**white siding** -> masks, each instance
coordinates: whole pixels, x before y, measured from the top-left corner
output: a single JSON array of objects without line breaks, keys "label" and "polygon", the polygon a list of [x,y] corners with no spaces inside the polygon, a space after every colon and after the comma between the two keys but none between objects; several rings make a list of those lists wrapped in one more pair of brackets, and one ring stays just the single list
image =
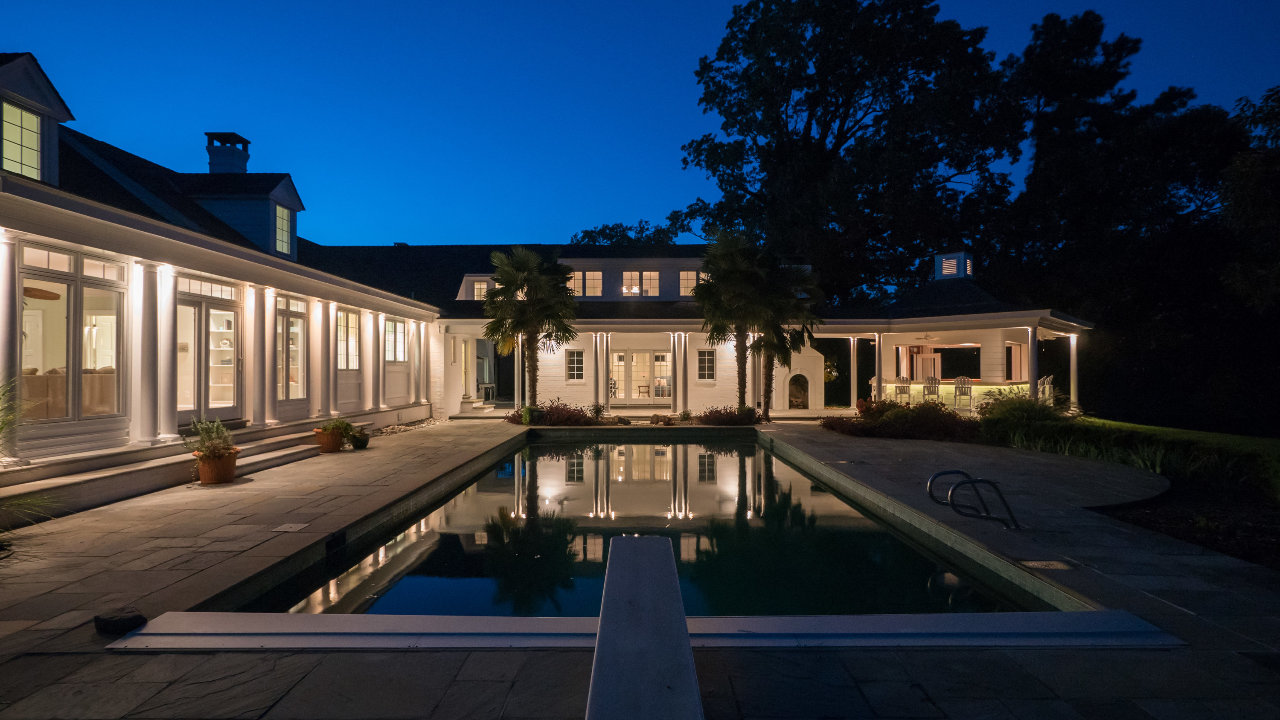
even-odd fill
[{"label": "white siding", "polygon": [[[539,353],[539,379],[538,396],[540,402],[558,399],[563,402],[585,408],[594,403],[593,382],[593,370],[591,333],[582,333],[574,342],[560,347],[553,353]],[[577,350],[583,352],[583,380],[567,380],[566,358],[568,350]]]}]

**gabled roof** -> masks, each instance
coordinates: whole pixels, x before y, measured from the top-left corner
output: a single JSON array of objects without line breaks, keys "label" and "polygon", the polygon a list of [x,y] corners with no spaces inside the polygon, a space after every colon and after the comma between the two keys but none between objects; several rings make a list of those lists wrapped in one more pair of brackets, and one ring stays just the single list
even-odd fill
[{"label": "gabled roof", "polygon": [[43,115],[53,118],[56,122],[63,123],[75,118],[33,55],[27,51],[22,53],[0,53],[0,96],[5,96],[12,100],[20,100]]},{"label": "gabled roof", "polygon": [[[459,286],[467,274],[490,274],[492,270],[490,255],[496,251],[506,253],[516,244],[449,245],[338,246],[321,245],[300,239],[297,260],[305,265],[435,305],[454,317],[480,316],[454,313],[471,313],[468,305],[454,306]],[[646,251],[642,254],[632,249],[603,246],[582,246],[566,244],[518,244],[548,258],[702,257],[704,250],[702,245],[675,245],[663,252]],[[608,302],[592,302],[579,305],[614,305]],[[622,305],[655,305],[660,303],[618,303]]]},{"label": "gabled roof", "polygon": [[193,197],[216,197],[240,195],[268,196],[278,203],[297,211],[305,209],[289,174],[285,173],[174,173],[177,182],[184,192]]},{"label": "gabled roof", "polygon": [[241,234],[200,205],[184,191],[183,175],[84,134],[64,126],[59,128],[59,185],[62,189],[94,201],[132,212],[246,247],[257,247]]},{"label": "gabled roof", "polygon": [[932,280],[915,290],[908,293],[886,306],[884,313],[889,318],[923,317],[1005,312],[1026,309],[996,299],[969,278],[954,278],[941,280]]}]

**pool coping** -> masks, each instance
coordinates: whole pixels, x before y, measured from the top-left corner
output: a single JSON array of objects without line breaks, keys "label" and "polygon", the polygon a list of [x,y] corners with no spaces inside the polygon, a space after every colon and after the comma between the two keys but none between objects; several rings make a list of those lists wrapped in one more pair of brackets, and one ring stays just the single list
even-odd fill
[{"label": "pool coping", "polygon": [[[478,616],[424,616],[199,612],[169,612],[107,647],[115,651],[221,651],[359,649],[527,648],[594,648],[599,617],[529,618]],[[724,647],[1170,647],[1184,645],[1182,641],[1126,611],[1106,610],[1083,613],[1044,612],[831,616],[687,617],[691,645],[697,648]]]}]

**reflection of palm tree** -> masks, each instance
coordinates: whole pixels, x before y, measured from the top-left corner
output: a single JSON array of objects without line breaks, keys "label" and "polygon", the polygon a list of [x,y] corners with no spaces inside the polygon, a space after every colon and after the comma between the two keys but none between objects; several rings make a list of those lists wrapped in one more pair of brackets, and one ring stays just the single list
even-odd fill
[{"label": "reflection of palm tree", "polygon": [[517,518],[505,508],[499,508],[497,516],[489,519],[484,528],[488,537],[485,556],[488,574],[497,582],[495,603],[511,602],[515,615],[534,615],[545,601],[550,601],[558,615],[560,608],[556,590],[573,588],[573,566],[576,556],[571,547],[576,528],[574,522],[552,513],[543,518],[539,510],[537,460],[526,464],[525,518]]}]

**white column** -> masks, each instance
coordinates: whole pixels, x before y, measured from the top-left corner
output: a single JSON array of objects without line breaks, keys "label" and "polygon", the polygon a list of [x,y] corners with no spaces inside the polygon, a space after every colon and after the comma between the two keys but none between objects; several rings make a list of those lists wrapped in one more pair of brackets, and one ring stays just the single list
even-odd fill
[{"label": "white column", "polygon": [[385,395],[386,363],[385,359],[386,349],[386,331],[385,314],[379,312],[375,317],[374,333],[376,338],[374,363],[375,371],[375,386],[373,408],[378,409],[386,408]]},{"label": "white column", "polygon": [[857,338],[851,336],[850,341],[851,345],[850,350],[850,405],[851,409],[856,409],[857,405],[858,395],[857,385],[858,379],[857,347]]},{"label": "white column", "polygon": [[[163,265],[158,268],[157,301],[157,421],[159,438],[168,441],[178,438],[177,389],[177,354],[176,287],[176,277],[172,267],[168,265]],[[239,363],[238,357],[232,361]]]},{"label": "white column", "polygon": [[670,333],[670,353],[669,358],[671,370],[668,389],[672,412],[678,412],[675,388],[677,387],[679,378],[679,370],[676,360],[676,354],[678,346],[678,334],[674,332]]},{"label": "white column", "polygon": [[599,404],[601,392],[600,363],[599,333],[591,333],[592,343],[592,385],[593,389],[592,396],[592,400],[593,404]]},{"label": "white column", "polygon": [[419,383],[420,387],[419,398],[420,404],[430,404],[430,383],[432,370],[429,333],[431,325],[426,322],[419,322],[419,338],[418,342],[420,362],[419,375]]},{"label": "white column", "polygon": [[[0,348],[0,383],[15,383],[11,388],[15,395],[21,393],[21,388],[17,386],[20,369],[21,295],[20,281],[18,271],[17,243],[0,227],[0,336],[6,340]],[[10,432],[0,445],[0,457],[16,457],[16,432]]]},{"label": "white column", "polygon": [[248,346],[246,350],[249,360],[243,376],[247,389],[246,395],[248,416],[252,425],[261,426],[266,423],[266,394],[267,390],[266,371],[266,310],[268,303],[265,287],[254,285],[246,288],[246,312],[249,316],[246,320],[248,331],[246,335]]},{"label": "white column", "polygon": [[517,336],[513,352],[515,353],[514,366],[515,370],[514,387],[514,395],[513,402],[515,411],[518,411],[525,406],[524,386],[525,386],[523,347],[522,338]]},{"label": "white column", "polygon": [[878,332],[874,334],[875,352],[875,372],[876,380],[872,399],[879,400],[883,398],[883,361],[882,334]]},{"label": "white column", "polygon": [[335,393],[334,387],[336,380],[336,346],[333,340],[333,320],[335,309],[333,304],[321,300],[317,302],[317,311],[320,317],[318,334],[320,351],[316,370],[321,376],[318,403],[318,414],[322,417],[328,417],[332,415]]},{"label": "white column", "polygon": [[263,297],[263,332],[261,336],[263,349],[261,355],[264,361],[262,366],[264,389],[265,423],[269,425],[278,423],[278,375],[280,369],[277,364],[276,329],[278,323],[275,290],[266,287]]},{"label": "white column", "polygon": [[1069,335],[1069,397],[1070,405],[1073,410],[1078,408],[1078,378],[1077,349],[1079,336],[1076,334]]},{"label": "white column", "polygon": [[327,410],[328,415],[338,415],[338,354],[336,322],[337,303],[329,302],[323,304],[328,329],[327,333],[328,339],[327,343],[328,349],[327,353],[328,359],[328,379],[326,385],[328,393]]},{"label": "white column", "polygon": [[609,390],[612,368],[612,348],[611,339],[612,333],[605,333],[604,349],[605,347],[605,362],[604,387],[603,398],[606,413],[610,411],[612,398]]},{"label": "white column", "polygon": [[378,356],[376,347],[377,331],[375,327],[376,315],[369,311],[360,310],[360,350],[359,354],[361,366],[360,385],[361,390],[360,407],[366,410],[376,408],[375,394]]},{"label": "white column", "polygon": [[683,338],[680,361],[682,366],[682,378],[681,397],[682,401],[681,406],[681,410],[691,410],[690,404],[689,389],[690,385],[688,341],[692,333],[687,333]]},{"label": "white column", "polygon": [[132,413],[132,438],[136,443],[153,444],[158,440],[157,414],[158,402],[157,396],[158,374],[157,350],[158,334],[158,266],[154,263],[140,263],[140,282],[137,288],[139,303],[135,317],[138,326],[133,376],[134,398]]},{"label": "white column", "polygon": [[1026,360],[1027,377],[1029,382],[1029,397],[1034,400],[1038,398],[1038,381],[1039,377],[1038,358],[1038,346],[1037,329],[1033,327],[1028,329],[1028,338]]}]

